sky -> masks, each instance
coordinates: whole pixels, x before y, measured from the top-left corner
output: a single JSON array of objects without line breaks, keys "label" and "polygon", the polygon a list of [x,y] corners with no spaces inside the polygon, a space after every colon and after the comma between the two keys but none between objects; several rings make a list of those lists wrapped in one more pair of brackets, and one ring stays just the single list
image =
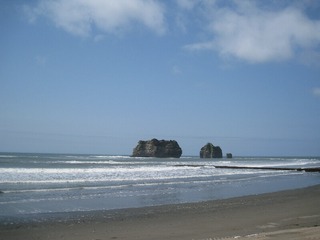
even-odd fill
[{"label": "sky", "polygon": [[221,147],[224,155],[229,152],[236,156],[320,156],[320,0],[313,0],[162,0],[0,0],[0,152],[84,153],[93,154],[131,154],[138,141],[155,138],[177,140],[185,156],[190,155],[198,156],[201,147],[209,142]]}]

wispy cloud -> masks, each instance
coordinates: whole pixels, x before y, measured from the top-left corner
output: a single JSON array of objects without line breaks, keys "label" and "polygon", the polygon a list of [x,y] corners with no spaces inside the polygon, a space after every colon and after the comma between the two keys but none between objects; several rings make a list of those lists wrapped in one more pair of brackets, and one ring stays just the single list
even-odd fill
[{"label": "wispy cloud", "polygon": [[47,62],[47,58],[44,56],[37,55],[35,58],[35,61],[38,66],[45,66]]},{"label": "wispy cloud", "polygon": [[[246,61],[252,63],[258,63],[276,61],[283,61],[298,58],[302,62],[313,65],[318,62],[320,49],[320,20],[308,17],[305,6],[316,1],[280,1],[252,1],[246,0],[239,1],[231,0],[175,0],[175,4],[158,0],[119,0],[115,1],[95,0],[39,0],[33,8],[29,5],[24,9],[31,22],[35,22],[40,18],[48,18],[59,28],[78,36],[90,36],[97,42],[102,40],[105,34],[121,34],[138,26],[142,26],[160,35],[166,34],[167,30],[166,20],[175,19],[176,27],[184,34],[191,33],[195,36],[200,36],[199,39],[184,46],[185,49],[195,51],[204,50],[217,52],[221,57],[229,57]],[[170,9],[172,14],[167,14]]]},{"label": "wispy cloud", "polygon": [[82,36],[89,36],[92,32],[94,28],[107,33],[118,33],[131,28],[133,24],[141,24],[150,29],[159,35],[164,34],[166,30],[164,20],[164,8],[162,4],[153,0],[127,0],[115,1],[93,0],[40,0],[36,6],[32,7],[25,7],[25,11],[28,16],[30,21],[34,22],[38,17],[46,17],[53,21],[56,26],[72,34]]},{"label": "wispy cloud", "polygon": [[194,8],[201,0],[176,0],[177,3],[179,7],[183,9],[190,10]]},{"label": "wispy cloud", "polygon": [[182,72],[181,68],[179,66],[175,65],[172,67],[172,73],[175,75],[180,75]]},{"label": "wispy cloud", "polygon": [[313,88],[312,92],[314,96],[320,97],[320,87],[315,87],[317,88]]},{"label": "wispy cloud", "polygon": [[207,10],[206,29],[209,40],[202,42],[193,43],[185,46],[188,50],[212,50],[216,51],[222,56],[229,56],[255,63],[273,61],[279,61],[291,59],[297,56],[299,52],[308,51],[316,51],[320,43],[320,21],[311,19],[303,12],[303,9],[293,6],[287,6],[281,9],[268,9],[257,6],[254,1],[230,1],[234,4],[227,4],[223,6],[216,4],[211,4],[212,8]]}]

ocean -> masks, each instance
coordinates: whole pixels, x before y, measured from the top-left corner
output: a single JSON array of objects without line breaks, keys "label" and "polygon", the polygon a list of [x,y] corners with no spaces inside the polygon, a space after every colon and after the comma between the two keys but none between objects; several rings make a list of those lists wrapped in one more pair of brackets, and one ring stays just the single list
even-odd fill
[{"label": "ocean", "polygon": [[17,218],[37,214],[64,213],[130,208],[192,202],[196,202],[242,196],[310,186],[320,184],[320,174],[307,172],[248,169],[220,169],[213,166],[234,166],[306,168],[313,167],[320,167],[320,158],[312,157],[235,157],[231,159],[201,159],[197,157],[182,157],[178,159],[143,158],[133,158],[129,156],[91,155],[65,154],[0,153],[0,222],[13,217]]}]

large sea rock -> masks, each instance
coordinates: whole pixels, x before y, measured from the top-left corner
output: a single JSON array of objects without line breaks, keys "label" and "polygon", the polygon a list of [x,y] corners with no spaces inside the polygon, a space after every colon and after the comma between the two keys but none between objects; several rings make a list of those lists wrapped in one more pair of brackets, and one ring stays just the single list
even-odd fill
[{"label": "large sea rock", "polygon": [[161,140],[153,139],[146,141],[140,140],[137,145],[133,150],[132,158],[133,157],[148,157],[167,158],[180,158],[181,154],[182,154],[182,150],[179,145],[175,140]]},{"label": "large sea rock", "polygon": [[221,158],[223,157],[221,148],[219,146],[215,146],[211,143],[207,143],[206,145],[201,148],[200,153],[200,158]]}]

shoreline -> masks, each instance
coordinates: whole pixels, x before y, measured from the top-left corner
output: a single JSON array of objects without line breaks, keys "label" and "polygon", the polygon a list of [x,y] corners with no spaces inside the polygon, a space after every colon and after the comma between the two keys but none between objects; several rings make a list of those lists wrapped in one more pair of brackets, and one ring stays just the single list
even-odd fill
[{"label": "shoreline", "polygon": [[311,233],[320,240],[320,185],[284,191],[219,200],[191,203],[113,210],[55,214],[43,221],[22,222],[10,225],[0,225],[0,239],[102,239],[188,239],[192,240],[225,238],[244,237],[243,239],[266,239],[268,234],[277,234],[282,237],[273,239],[286,239],[286,234],[290,236],[295,235]]}]

